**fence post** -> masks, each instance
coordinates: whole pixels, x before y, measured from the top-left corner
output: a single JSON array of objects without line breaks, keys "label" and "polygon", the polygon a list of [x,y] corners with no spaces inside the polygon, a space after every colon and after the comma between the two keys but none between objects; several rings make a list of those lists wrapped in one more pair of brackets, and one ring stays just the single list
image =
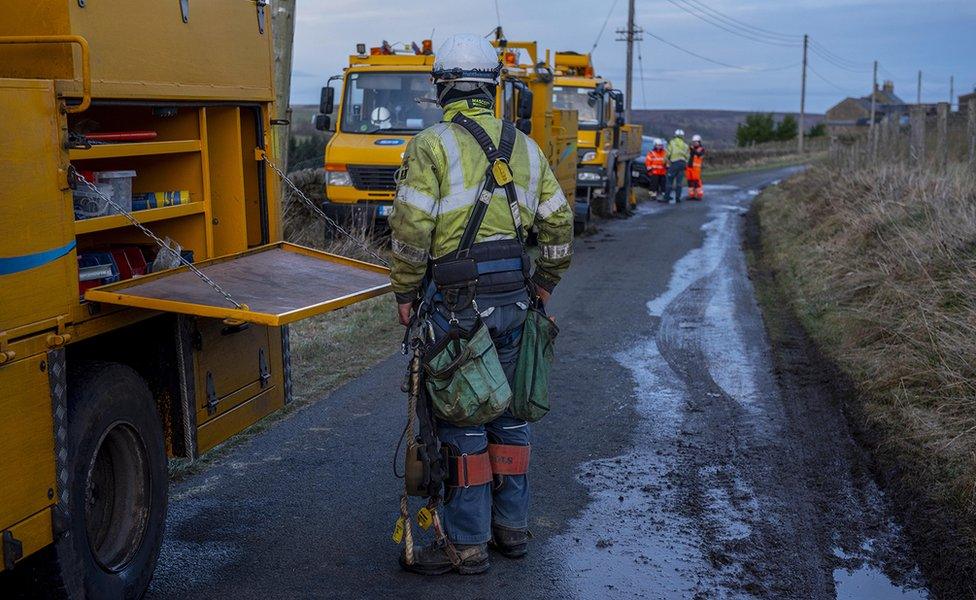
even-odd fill
[{"label": "fence post", "polygon": [[976,98],[973,98],[968,101],[967,111],[968,121],[968,133],[967,137],[968,143],[968,157],[971,164],[976,164]]},{"label": "fence post", "polygon": [[910,133],[909,158],[917,165],[923,162],[925,157],[925,108],[921,106],[912,106],[910,113]]},{"label": "fence post", "polygon": [[937,138],[936,142],[935,155],[937,162],[937,169],[943,170],[946,168],[948,160],[948,128],[949,104],[945,102],[940,102],[937,106]]}]

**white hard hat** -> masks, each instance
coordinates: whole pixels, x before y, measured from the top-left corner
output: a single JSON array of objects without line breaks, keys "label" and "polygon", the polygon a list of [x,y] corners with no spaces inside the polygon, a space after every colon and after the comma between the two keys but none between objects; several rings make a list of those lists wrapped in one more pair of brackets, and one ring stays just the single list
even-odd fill
[{"label": "white hard hat", "polygon": [[389,109],[385,107],[378,107],[371,111],[370,118],[371,123],[378,126],[382,129],[387,129],[391,128],[391,113]]},{"label": "white hard hat", "polygon": [[692,141],[695,142],[701,142],[701,136],[697,134],[696,134],[692,136]]},{"label": "white hard hat", "polygon": [[676,137],[684,137],[685,133],[684,130],[679,128],[675,130],[674,135]]},{"label": "white hard hat", "polygon": [[501,65],[496,50],[485,38],[471,34],[459,34],[447,38],[437,51],[431,75],[436,82],[476,82],[494,84],[498,84]]},{"label": "white hard hat", "polygon": [[654,142],[654,147],[662,147],[665,145],[663,140],[659,139],[656,139]]}]

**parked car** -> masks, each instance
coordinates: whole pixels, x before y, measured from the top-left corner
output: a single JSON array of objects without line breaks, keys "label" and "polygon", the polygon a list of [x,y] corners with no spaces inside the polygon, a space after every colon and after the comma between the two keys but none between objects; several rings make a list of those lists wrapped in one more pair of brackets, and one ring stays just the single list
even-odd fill
[{"label": "parked car", "polygon": [[631,161],[631,172],[632,184],[649,190],[650,182],[645,167],[645,158],[648,152],[650,152],[656,142],[664,140],[649,136],[642,136],[641,154]]}]

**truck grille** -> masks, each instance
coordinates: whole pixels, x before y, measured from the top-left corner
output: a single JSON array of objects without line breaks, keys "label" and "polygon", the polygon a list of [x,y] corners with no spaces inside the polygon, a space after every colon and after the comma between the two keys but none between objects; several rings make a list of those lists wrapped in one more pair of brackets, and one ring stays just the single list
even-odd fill
[{"label": "truck grille", "polygon": [[399,167],[359,166],[349,165],[348,170],[350,177],[355,188],[362,190],[391,191],[395,191],[396,187],[395,174]]}]

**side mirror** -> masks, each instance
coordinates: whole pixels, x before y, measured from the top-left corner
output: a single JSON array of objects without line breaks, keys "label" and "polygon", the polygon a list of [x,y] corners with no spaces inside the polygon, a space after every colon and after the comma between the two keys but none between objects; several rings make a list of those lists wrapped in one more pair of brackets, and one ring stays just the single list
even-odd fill
[{"label": "side mirror", "polygon": [[532,124],[530,119],[524,118],[519,118],[516,122],[516,128],[526,134],[526,135],[530,135],[532,130]]},{"label": "side mirror", "polygon": [[517,114],[517,118],[520,120],[526,120],[531,119],[532,114],[533,100],[534,97],[532,92],[527,89],[523,89],[519,95]]},{"label": "side mirror", "polygon": [[322,131],[326,131],[330,130],[331,126],[331,119],[330,115],[326,114],[316,114],[313,119],[313,123],[316,130]]},{"label": "side mirror", "polygon": [[332,113],[334,109],[334,102],[335,88],[327,86],[322,88],[320,97],[319,112],[325,115],[328,115]]}]

